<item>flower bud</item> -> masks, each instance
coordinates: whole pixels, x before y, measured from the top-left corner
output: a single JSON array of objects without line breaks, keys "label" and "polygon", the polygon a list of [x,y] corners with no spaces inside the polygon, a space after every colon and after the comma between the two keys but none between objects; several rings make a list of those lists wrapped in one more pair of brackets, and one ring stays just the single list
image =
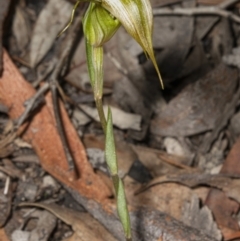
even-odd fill
[{"label": "flower bud", "polygon": [[99,4],[91,2],[85,15],[83,21],[83,29],[85,37],[89,44],[95,47],[97,47],[101,46],[111,38],[120,26],[120,22],[111,14]]}]

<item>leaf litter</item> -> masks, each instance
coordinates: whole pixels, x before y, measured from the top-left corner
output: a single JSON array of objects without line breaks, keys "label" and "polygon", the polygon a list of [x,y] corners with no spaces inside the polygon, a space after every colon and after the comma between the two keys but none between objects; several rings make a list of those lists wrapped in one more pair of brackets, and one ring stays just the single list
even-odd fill
[{"label": "leaf litter", "polygon": [[[175,0],[171,1],[155,0],[153,4],[155,10],[168,11],[203,9],[214,5],[216,10],[221,5],[230,15],[230,20],[219,15],[166,16],[159,14],[155,16],[153,42],[157,61],[165,82],[166,90],[161,90],[153,66],[135,42],[121,29],[105,47],[105,61],[104,104],[118,110],[113,114],[120,174],[124,182],[133,222],[137,221],[138,213],[143,212],[141,236],[138,240],[222,240],[239,239],[240,168],[237,159],[240,128],[239,123],[239,25],[232,17],[240,9],[236,1],[205,0],[193,1]],[[66,128],[73,124],[78,137],[82,139],[85,146],[81,146],[82,159],[86,160],[86,151],[92,164],[76,164],[80,175],[73,177],[62,160],[59,164],[55,156],[64,157],[59,148],[61,142],[54,139],[56,154],[50,159],[49,149],[43,149],[46,154],[43,159],[42,148],[45,141],[35,142],[33,135],[28,146],[21,141],[22,135],[15,131],[14,126],[20,114],[12,114],[15,104],[0,90],[0,102],[8,108],[0,109],[0,166],[1,206],[5,205],[0,220],[8,237],[27,240],[80,240],[121,240],[116,219],[110,210],[115,210],[112,201],[114,195],[107,168],[103,163],[104,138],[96,116],[88,76],[82,35],[79,31],[72,49],[73,57],[69,59],[67,75],[60,71],[59,85],[67,96],[64,100],[64,105],[70,118]],[[50,79],[53,68],[48,67],[58,59],[67,44],[67,33],[57,39],[57,35],[69,20],[72,7],[70,1],[64,0],[60,3],[54,0],[44,1],[40,4],[30,1],[22,0],[12,5],[8,16],[12,21],[5,22],[11,31],[8,35],[4,27],[1,32],[8,40],[0,44],[7,49],[25,78],[30,83],[45,83]],[[98,189],[99,184],[105,196],[92,191],[93,201],[82,191],[88,184]],[[30,220],[26,221],[26,205],[51,211],[52,215],[45,211],[30,211]],[[157,220],[162,214],[167,215],[168,225]],[[49,138],[52,132],[40,128],[45,138]],[[173,232],[169,227],[180,227],[181,232]],[[82,206],[95,217],[97,221],[82,210]],[[76,202],[67,191],[71,193],[77,192]],[[41,110],[34,109],[29,120]],[[22,202],[31,201],[23,204],[21,208],[16,206]],[[37,133],[39,127],[35,126],[32,131]],[[4,3],[0,2],[0,9],[4,9]],[[43,228],[46,235],[40,238]],[[53,220],[49,226],[46,220]],[[135,237],[140,234],[134,230]],[[56,223],[56,217],[62,221]],[[157,226],[151,226],[154,220]],[[163,234],[158,233],[164,227]],[[1,27],[4,19],[0,19]],[[39,220],[33,222],[32,217]],[[14,215],[9,216],[10,210]],[[46,171],[55,177],[49,176]]]}]

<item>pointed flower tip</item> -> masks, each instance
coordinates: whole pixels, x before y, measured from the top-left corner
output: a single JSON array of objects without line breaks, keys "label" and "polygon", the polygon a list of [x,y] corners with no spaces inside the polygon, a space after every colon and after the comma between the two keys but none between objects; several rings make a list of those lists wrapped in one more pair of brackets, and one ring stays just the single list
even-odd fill
[{"label": "pointed flower tip", "polygon": [[142,48],[145,53],[149,56],[153,63],[158,75],[161,85],[162,89],[164,89],[163,82],[156,62],[153,50],[152,41],[153,18],[152,9],[151,5],[149,0],[102,0],[102,6],[110,12],[114,16],[119,20],[126,30],[139,44]]},{"label": "pointed flower tip", "polygon": [[160,82],[162,90],[164,90],[164,84],[162,79],[161,76],[159,76],[160,80]]},{"label": "pointed flower tip", "polygon": [[160,81],[161,87],[164,91],[164,84],[160,73],[159,69],[157,69],[157,73]]},{"label": "pointed flower tip", "polygon": [[155,54],[151,55],[151,59],[156,70],[159,80],[160,80],[161,87],[164,91],[164,85],[160,72],[154,55]]}]

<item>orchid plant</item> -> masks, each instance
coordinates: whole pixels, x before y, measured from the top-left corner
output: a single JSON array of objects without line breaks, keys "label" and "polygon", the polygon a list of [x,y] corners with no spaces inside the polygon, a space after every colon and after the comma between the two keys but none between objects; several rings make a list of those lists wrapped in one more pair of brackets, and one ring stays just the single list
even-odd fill
[{"label": "orchid plant", "polygon": [[[116,155],[112,121],[112,116],[110,108],[108,110],[108,114],[106,119],[103,109],[102,99],[103,91],[103,44],[110,40],[117,30],[122,25],[125,29],[137,42],[141,46],[147,57],[151,59],[158,75],[162,87],[163,89],[163,83],[155,58],[152,43],[152,39],[153,19],[152,8],[149,0],[91,0],[83,19],[83,29],[85,38],[88,69],[92,88],[100,120],[105,136],[105,154],[108,167],[111,174],[116,194],[118,215],[122,224],[126,240],[128,241],[132,240],[129,214],[124,190],[124,186],[122,181],[118,174],[117,156]],[[79,0],[76,3],[73,9],[71,19],[69,23],[62,32],[68,28],[73,20],[75,11],[81,1]]]}]

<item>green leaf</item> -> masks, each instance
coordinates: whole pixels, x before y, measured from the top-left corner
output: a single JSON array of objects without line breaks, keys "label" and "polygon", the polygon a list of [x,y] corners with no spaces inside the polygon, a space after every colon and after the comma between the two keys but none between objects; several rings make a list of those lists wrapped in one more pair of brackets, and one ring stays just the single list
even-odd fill
[{"label": "green leaf", "polygon": [[105,150],[106,161],[108,166],[111,173],[111,175],[118,175],[117,157],[116,156],[115,144],[113,132],[112,117],[111,111],[109,107],[108,109],[108,114],[106,131]]},{"label": "green leaf", "polygon": [[119,217],[123,226],[124,232],[127,239],[130,239],[131,237],[130,221],[126,199],[123,182],[122,181],[118,176],[113,176],[113,181],[116,192],[117,200],[117,208]]}]

